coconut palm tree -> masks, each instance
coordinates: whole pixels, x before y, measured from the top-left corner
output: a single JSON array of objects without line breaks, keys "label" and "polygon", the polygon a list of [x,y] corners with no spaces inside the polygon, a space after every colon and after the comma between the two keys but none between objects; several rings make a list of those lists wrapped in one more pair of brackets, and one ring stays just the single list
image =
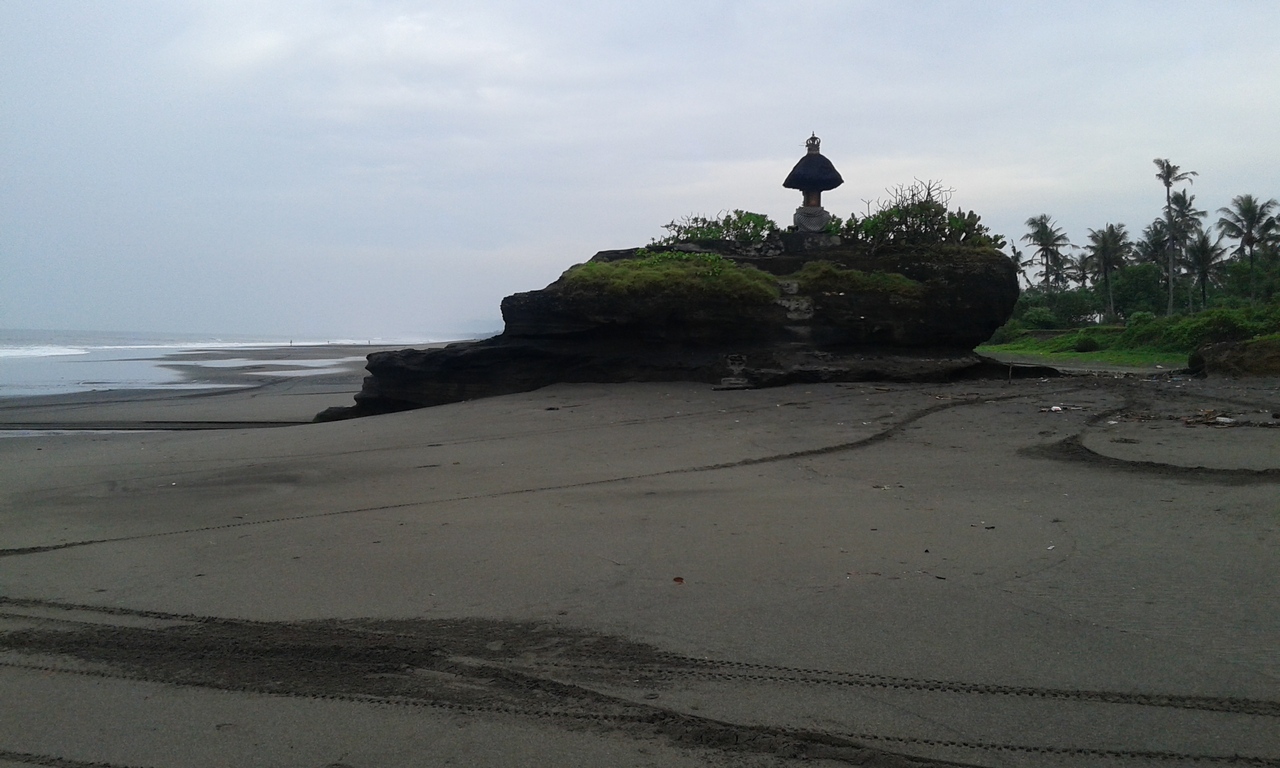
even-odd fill
[{"label": "coconut palm tree", "polygon": [[1166,269],[1165,261],[1167,254],[1169,240],[1167,224],[1163,218],[1154,219],[1143,231],[1141,239],[1134,243],[1133,255],[1135,261],[1142,263],[1151,263],[1160,267],[1163,273]]},{"label": "coconut palm tree", "polygon": [[1045,288],[1049,288],[1051,284],[1061,288],[1067,280],[1066,270],[1067,266],[1062,250],[1071,246],[1069,239],[1062,229],[1056,225],[1047,213],[1026,220],[1026,225],[1030,231],[1020,239],[1036,247],[1035,254],[1040,260],[1043,270],[1042,280]]},{"label": "coconut palm tree", "polygon": [[1173,235],[1176,248],[1181,252],[1203,227],[1203,219],[1208,215],[1206,211],[1195,208],[1195,196],[1182,190],[1173,193],[1170,197],[1172,211]]},{"label": "coconut palm tree", "polygon": [[1124,225],[1108,223],[1102,230],[1089,229],[1089,244],[1085,248],[1083,263],[1085,270],[1093,277],[1095,284],[1100,281],[1105,287],[1107,299],[1107,321],[1114,321],[1116,313],[1110,273],[1124,266],[1133,250],[1133,245]]},{"label": "coconut palm tree", "polygon": [[1030,286],[1030,280],[1027,274],[1027,269],[1032,266],[1030,258],[1025,256],[1023,252],[1017,249],[1014,245],[1010,244],[1010,259],[1016,272],[1017,276],[1027,281],[1027,285]]},{"label": "coconut palm tree", "polygon": [[[1172,200],[1172,186],[1176,183],[1184,181],[1193,184],[1193,177],[1199,175],[1194,171],[1182,171],[1180,166],[1175,165],[1168,159],[1157,158],[1152,161],[1158,168],[1156,176],[1164,186],[1166,193],[1166,223],[1170,233],[1177,232],[1174,223]],[[1167,257],[1168,295],[1167,314],[1172,316],[1174,308],[1174,292],[1175,258],[1177,247],[1176,238],[1170,238],[1167,244]]]},{"label": "coconut palm tree", "polygon": [[1063,259],[1062,278],[1064,286],[1071,284],[1077,284],[1082,288],[1086,286],[1090,276],[1085,265],[1085,254],[1076,252],[1078,248],[1073,245],[1071,253],[1064,254]]},{"label": "coconut palm tree", "polygon": [[1226,249],[1221,243],[1221,237],[1213,239],[1208,232],[1201,230],[1192,239],[1185,250],[1186,262],[1200,287],[1201,301],[1201,308],[1207,307],[1207,286],[1211,279],[1221,271],[1226,253]]},{"label": "coconut palm tree", "polygon": [[1255,252],[1258,246],[1266,243],[1280,234],[1280,221],[1274,213],[1279,204],[1274,198],[1260,203],[1253,195],[1247,194],[1234,197],[1230,207],[1219,208],[1218,213],[1222,215],[1217,224],[1222,235],[1238,241],[1237,254],[1249,257],[1250,297],[1251,302],[1256,300],[1256,283],[1254,275]]},{"label": "coconut palm tree", "polygon": [[[1203,229],[1202,219],[1207,215],[1206,211],[1195,208],[1195,197],[1183,189],[1172,193],[1170,200],[1172,211],[1172,237],[1177,258],[1176,265],[1180,274],[1188,262],[1187,249],[1190,243]],[[1194,280],[1188,283],[1187,302],[1187,312],[1193,312]],[[1193,270],[1187,270],[1189,275]]]}]

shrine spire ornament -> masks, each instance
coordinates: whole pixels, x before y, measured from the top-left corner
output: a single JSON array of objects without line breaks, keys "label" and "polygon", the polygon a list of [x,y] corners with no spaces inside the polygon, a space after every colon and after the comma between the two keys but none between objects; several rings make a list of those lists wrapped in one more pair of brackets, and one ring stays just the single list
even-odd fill
[{"label": "shrine spire ornament", "polygon": [[798,231],[815,233],[823,231],[831,219],[831,215],[821,207],[821,192],[836,188],[843,183],[842,177],[829,160],[820,153],[820,140],[815,134],[805,141],[807,152],[794,167],[783,183],[784,187],[801,191],[803,195],[802,206],[796,209],[793,221]]}]

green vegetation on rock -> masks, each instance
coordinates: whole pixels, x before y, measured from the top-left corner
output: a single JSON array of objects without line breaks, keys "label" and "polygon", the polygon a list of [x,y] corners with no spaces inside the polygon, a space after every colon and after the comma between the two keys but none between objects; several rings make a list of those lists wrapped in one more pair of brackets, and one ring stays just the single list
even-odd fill
[{"label": "green vegetation on rock", "polygon": [[1006,245],[1004,237],[992,233],[975,212],[958,209],[954,212],[947,210],[953,190],[936,181],[918,181],[909,185],[902,185],[889,190],[889,199],[877,202],[877,209],[862,217],[852,213],[847,220],[835,218],[829,228],[830,234],[838,234],[847,242],[864,246],[871,252],[887,248],[895,248],[942,245],[947,244],[1000,249]]},{"label": "green vegetation on rock", "polygon": [[863,271],[843,268],[830,261],[817,260],[806,263],[804,267],[786,278],[797,280],[800,291],[807,294],[883,293],[915,298],[924,294],[924,286],[919,282],[897,273]]},{"label": "green vegetation on rock", "polygon": [[595,294],[616,297],[660,297],[740,303],[744,305],[769,303],[778,297],[779,291],[774,276],[749,266],[742,266],[715,253],[655,252],[640,249],[635,258],[606,262],[590,262],[570,268],[562,277],[563,290],[568,294]]},{"label": "green vegetation on rock", "polygon": [[[618,297],[665,296],[693,299],[699,298],[755,304],[771,302],[780,295],[776,277],[753,267],[741,265],[718,254],[673,251],[659,252],[639,249],[634,258],[587,263],[570,268],[561,279],[565,294],[595,294]],[[909,298],[918,298],[926,292],[923,284],[898,273],[865,271],[844,268],[830,261],[819,260],[806,263],[803,268],[782,279],[795,280],[801,293],[813,295],[872,293],[888,294]]]},{"label": "green vegetation on rock", "polygon": [[761,243],[779,231],[778,225],[767,215],[736,209],[729,213],[723,214],[718,218],[710,218],[699,215],[690,215],[662,226],[668,231],[668,235],[654,240],[653,245],[669,245],[681,242],[724,240],[742,243]]},{"label": "green vegetation on rock", "polygon": [[[918,181],[908,185],[900,185],[888,190],[888,198],[872,203],[864,217],[853,213],[846,219],[834,215],[826,230],[827,235],[839,235],[846,245],[858,246],[870,254],[881,250],[947,245],[1001,249],[1006,245],[1004,237],[992,233],[974,211],[948,211],[952,190],[935,181]],[[729,241],[741,244],[761,244],[776,238],[784,230],[767,215],[737,209],[714,217],[689,215],[662,226],[668,234],[653,241],[654,246],[704,241]]]}]

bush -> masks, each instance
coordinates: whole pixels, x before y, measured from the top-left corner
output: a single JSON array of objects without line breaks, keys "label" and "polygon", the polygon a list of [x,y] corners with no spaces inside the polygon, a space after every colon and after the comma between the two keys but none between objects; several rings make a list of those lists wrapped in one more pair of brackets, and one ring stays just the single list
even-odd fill
[{"label": "bush", "polygon": [[984,343],[995,345],[1012,343],[1024,335],[1026,331],[1026,327],[1021,321],[1012,319],[996,330],[989,340]]},{"label": "bush", "polygon": [[717,254],[703,253],[668,252],[655,253],[641,249],[635,258],[609,262],[590,262],[573,267],[562,276],[563,290],[569,294],[598,294],[635,297],[646,296],[696,300],[712,300],[751,304],[769,303],[779,296],[779,291],[774,277],[753,267],[743,267]]},{"label": "bush", "polygon": [[[1047,289],[1040,286],[1033,286],[1022,292],[1014,309],[1013,317],[1024,320],[1029,326],[1045,328],[1067,328],[1078,327],[1092,323],[1094,317],[1101,312],[1101,304],[1093,291],[1086,288],[1078,288],[1065,290]],[[1029,321],[1026,316],[1036,308],[1044,308],[1052,317],[1052,321],[1042,313],[1036,313]]]},{"label": "bush", "polygon": [[878,209],[862,217],[852,214],[833,232],[853,242],[868,246],[873,252],[882,247],[907,247],[949,244],[979,247],[1004,248],[1004,237],[992,234],[975,212],[958,209],[953,213],[948,210],[952,190],[935,181],[918,181],[910,185],[903,185],[889,190],[890,199],[878,201]]},{"label": "bush", "polygon": [[1166,352],[1190,352],[1206,343],[1247,340],[1255,336],[1280,331],[1280,312],[1273,308],[1260,310],[1244,309],[1210,309],[1194,315],[1157,318],[1149,313],[1135,313],[1130,318],[1128,326],[1116,345],[1127,348],[1145,347]]},{"label": "bush", "polygon": [[1148,263],[1128,266],[1118,270],[1112,275],[1112,287],[1116,311],[1122,317],[1126,318],[1137,312],[1162,313],[1166,307],[1167,295],[1161,270],[1158,265]]},{"label": "bush", "polygon": [[1153,312],[1143,311],[1138,311],[1131,314],[1128,318],[1126,324],[1127,327],[1140,327],[1156,320],[1156,316]]},{"label": "bush", "polygon": [[779,226],[766,215],[735,209],[731,213],[723,214],[718,218],[709,218],[699,215],[691,215],[663,226],[669,234],[652,242],[656,245],[668,245],[676,243],[703,240],[726,240],[744,243],[762,243],[771,235],[779,231]]},{"label": "bush", "polygon": [[1074,351],[1084,353],[1097,351],[1101,349],[1101,345],[1096,337],[1082,334],[1077,337],[1073,347]]},{"label": "bush", "polygon": [[1190,351],[1206,343],[1246,340],[1267,330],[1265,324],[1250,316],[1247,312],[1239,310],[1209,310],[1193,316],[1178,319],[1170,325],[1166,333],[1167,344]]},{"label": "bush", "polygon": [[1021,322],[1028,328],[1037,329],[1051,329],[1060,327],[1061,323],[1049,308],[1044,306],[1036,306],[1028,309],[1024,312],[1021,318]]},{"label": "bush", "polygon": [[1259,302],[1272,302],[1280,295],[1280,255],[1265,248],[1259,248],[1251,274],[1248,258],[1241,257],[1228,263],[1223,274],[1223,288],[1228,295],[1247,301],[1253,289]]},{"label": "bush", "polygon": [[1055,316],[1067,327],[1078,327],[1092,323],[1097,315],[1101,313],[1101,304],[1093,291],[1087,288],[1077,288],[1051,292],[1046,297],[1048,306],[1052,309]]}]

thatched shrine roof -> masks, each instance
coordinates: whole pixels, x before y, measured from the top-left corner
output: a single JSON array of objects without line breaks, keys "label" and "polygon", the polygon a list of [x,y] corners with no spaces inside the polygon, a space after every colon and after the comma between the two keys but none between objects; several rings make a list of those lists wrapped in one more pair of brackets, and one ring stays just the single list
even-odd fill
[{"label": "thatched shrine roof", "polygon": [[786,188],[795,189],[803,191],[825,191],[833,189],[841,185],[844,181],[829,159],[815,151],[811,151],[799,160],[782,185]]},{"label": "thatched shrine roof", "polygon": [[784,182],[783,187],[809,192],[818,192],[834,189],[843,183],[842,177],[829,160],[820,154],[820,140],[815,134],[806,140],[807,153],[794,167]]}]

